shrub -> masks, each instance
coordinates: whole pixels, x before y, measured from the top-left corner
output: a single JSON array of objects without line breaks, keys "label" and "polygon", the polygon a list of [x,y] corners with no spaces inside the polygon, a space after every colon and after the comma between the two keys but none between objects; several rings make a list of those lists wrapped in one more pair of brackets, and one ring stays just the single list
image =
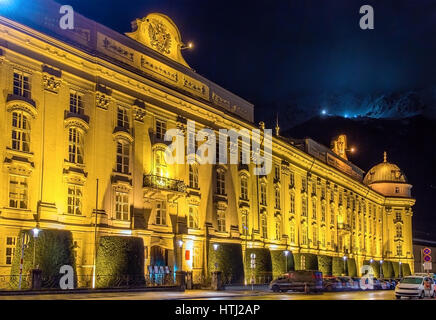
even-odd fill
[{"label": "shrub", "polygon": [[[73,250],[73,240],[71,231],[62,230],[44,229],[39,234],[37,238],[34,238],[30,230],[22,230],[19,234],[11,269],[11,283],[14,288],[18,288],[18,283],[21,253],[21,245],[24,232],[29,235],[29,242],[24,250],[23,269],[23,275],[28,275],[33,268],[33,256],[35,251],[35,266],[42,270],[42,288],[50,288],[59,287],[59,281],[62,276],[59,272],[62,265],[72,265],[74,272],[74,287],[77,288],[77,281],[75,261]],[[30,287],[30,283],[23,281],[21,289],[25,289]]]},{"label": "shrub", "polygon": [[100,238],[97,252],[96,269],[96,287],[100,288],[127,285],[127,286],[136,285],[142,285],[145,283],[144,270],[144,246],[142,238],[134,237],[112,236],[104,236]]},{"label": "shrub", "polygon": [[384,278],[392,278],[394,275],[392,262],[390,261],[384,261],[382,265],[383,275]]},{"label": "shrub", "polygon": [[403,263],[402,266],[402,276],[407,276],[411,275],[411,271],[410,266],[408,263]]},{"label": "shrub", "polygon": [[325,275],[331,276],[332,274],[332,256],[320,255],[318,257],[318,269]]},{"label": "shrub", "polygon": [[[271,257],[272,267],[273,277],[275,278],[289,271],[290,270],[294,270],[294,260],[292,252],[289,252],[288,256],[286,257],[284,252],[281,250],[270,251]],[[286,271],[286,267],[287,265],[287,269]]]},{"label": "shrub", "polygon": [[380,278],[380,263],[378,261],[374,261],[371,263],[370,264],[373,269],[374,275],[374,277],[379,278]]},{"label": "shrub", "polygon": [[397,262],[391,262],[392,264],[394,276],[396,278],[400,277],[399,276],[399,263]]},{"label": "shrub", "polygon": [[354,258],[349,258],[348,260],[347,258],[347,263],[348,275],[352,277],[356,277],[357,275],[357,268],[356,263]]},{"label": "shrub", "polygon": [[344,260],[340,257],[333,257],[332,262],[332,272],[333,276],[339,276],[345,273],[344,266]]},{"label": "shrub", "polygon": [[221,271],[223,276],[223,280],[229,283],[241,284],[244,283],[244,269],[242,253],[242,248],[241,244],[225,243],[220,243],[217,249],[218,250],[214,250],[213,245],[209,243],[208,256],[208,260],[209,276],[215,269],[215,264],[217,264],[217,271]]}]

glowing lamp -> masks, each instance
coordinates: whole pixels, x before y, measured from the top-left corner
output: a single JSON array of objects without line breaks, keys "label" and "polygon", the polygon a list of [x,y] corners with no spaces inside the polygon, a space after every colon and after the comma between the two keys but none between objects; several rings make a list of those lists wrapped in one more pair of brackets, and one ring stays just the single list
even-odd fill
[{"label": "glowing lamp", "polygon": [[219,244],[215,244],[217,243],[213,244],[213,248],[215,251],[218,250],[219,246]]},{"label": "glowing lamp", "polygon": [[39,233],[40,233],[40,229],[36,228],[35,228],[33,229],[32,230],[33,236],[34,238],[38,237]]}]

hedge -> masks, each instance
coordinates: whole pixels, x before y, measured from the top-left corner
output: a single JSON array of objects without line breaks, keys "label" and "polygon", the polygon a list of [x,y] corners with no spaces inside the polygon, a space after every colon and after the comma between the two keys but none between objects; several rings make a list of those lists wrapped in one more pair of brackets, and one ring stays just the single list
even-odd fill
[{"label": "hedge", "polygon": [[333,276],[341,276],[341,275],[346,273],[346,270],[344,270],[344,261],[342,257],[333,257],[332,262],[332,272]]},{"label": "hedge", "polygon": [[332,256],[320,255],[318,257],[318,269],[324,274],[322,275],[331,276],[332,274]]},{"label": "hedge", "polygon": [[374,275],[374,277],[379,278],[380,278],[380,262],[378,261],[374,261],[370,264],[373,269]]},{"label": "hedge", "polygon": [[384,278],[393,278],[394,276],[394,274],[393,265],[391,261],[384,261],[382,265],[383,275]]},{"label": "hedge", "polygon": [[[244,269],[242,253],[242,248],[241,244],[225,243],[220,243],[215,251],[213,247],[213,244],[209,244],[208,253],[208,262],[209,276],[213,271],[221,271],[224,279],[229,283],[236,284],[240,284],[244,283]],[[215,268],[215,264],[217,264],[217,270]]]},{"label": "hedge", "polygon": [[[60,278],[64,275],[59,273],[61,266],[66,265],[72,266],[74,271],[74,287],[77,288],[77,278],[74,254],[73,249],[73,239],[71,231],[61,230],[45,229],[39,232],[38,238],[34,238],[31,230],[24,230],[20,231],[17,241],[15,252],[11,268],[11,284],[14,288],[18,288],[19,269],[20,265],[22,237],[24,233],[29,234],[29,242],[24,250],[23,269],[23,275],[29,275],[33,267],[33,263],[34,247],[35,245],[35,266],[42,270],[42,288],[59,288]],[[23,281],[21,288],[26,289],[32,286],[30,282]]]},{"label": "hedge", "polygon": [[[273,277],[275,278],[291,270],[294,270],[294,258],[292,252],[288,251],[288,255],[286,257],[284,251],[280,250],[273,250],[275,251],[270,251],[272,266]],[[286,267],[287,265],[287,269],[286,271]]]},{"label": "hedge", "polygon": [[357,276],[357,269],[356,262],[354,258],[350,258],[348,259],[347,260],[347,264],[348,276],[355,277]]},{"label": "hedge", "polygon": [[408,263],[403,263],[402,266],[402,275],[403,277],[411,275],[411,271],[410,266]]},{"label": "hedge", "polygon": [[96,269],[96,287],[103,288],[124,285],[128,286],[137,285],[141,285],[145,283],[144,270],[144,246],[142,238],[134,237],[112,236],[101,236],[97,252]]},{"label": "hedge", "polygon": [[[247,280],[252,275],[256,277],[261,276],[272,276],[272,262],[270,250],[266,248],[247,248],[246,255],[246,260],[244,266],[244,271],[247,276]],[[255,268],[251,270],[251,254],[256,254],[255,263]]]},{"label": "hedge", "polygon": [[[295,270],[318,270],[318,262],[317,255],[309,253],[295,253],[294,256]],[[301,266],[301,257],[305,256],[305,266]]]},{"label": "hedge", "polygon": [[399,263],[397,262],[391,262],[393,267],[393,269],[394,277],[397,278],[399,277]]}]

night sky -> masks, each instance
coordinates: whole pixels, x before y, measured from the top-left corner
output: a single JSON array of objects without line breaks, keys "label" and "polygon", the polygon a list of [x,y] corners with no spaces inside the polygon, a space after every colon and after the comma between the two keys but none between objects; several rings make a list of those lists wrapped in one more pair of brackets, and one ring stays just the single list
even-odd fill
[{"label": "night sky", "polygon": [[[193,41],[196,49],[184,52],[185,58],[192,68],[204,76],[255,104],[256,121],[265,120],[270,127],[278,111],[284,128],[291,126],[325,110],[329,114],[350,117],[367,114],[380,96],[395,94],[392,99],[401,99],[403,94],[418,91],[420,103],[427,105],[427,113],[433,114],[432,104],[436,99],[435,79],[436,35],[436,1],[425,0],[413,1],[389,0],[378,1],[342,0],[233,1],[153,0],[95,1],[67,0],[59,3],[72,5],[76,11],[121,33],[131,31],[130,22],[151,12],[161,12],[172,18],[180,30],[184,42]],[[372,5],[375,12],[375,30],[361,30],[359,26],[359,8],[366,4]],[[385,112],[374,116],[383,117]]]}]

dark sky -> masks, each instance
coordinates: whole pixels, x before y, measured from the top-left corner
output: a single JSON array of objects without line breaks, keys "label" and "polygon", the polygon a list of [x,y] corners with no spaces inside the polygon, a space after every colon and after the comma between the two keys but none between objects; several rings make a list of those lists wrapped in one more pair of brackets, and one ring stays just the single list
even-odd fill
[{"label": "dark sky", "polygon": [[[412,108],[421,108],[422,104],[436,106],[436,87],[435,83],[436,67],[436,0],[269,0],[218,0],[57,0],[63,4],[69,4],[78,12],[121,33],[132,31],[130,22],[151,12],[161,12],[171,17],[181,31],[183,42],[194,41],[195,50],[184,52],[185,59],[197,72],[255,104],[256,121],[265,120],[270,127],[277,111],[284,128],[318,114],[324,109],[328,114],[346,116],[364,115],[373,110],[382,96],[388,109],[395,105],[392,101],[401,101],[402,108],[412,102]],[[359,26],[359,8],[366,4],[372,5],[375,12],[375,30],[361,30]],[[403,94],[418,90],[418,98]],[[385,117],[385,111],[376,115]]]}]

